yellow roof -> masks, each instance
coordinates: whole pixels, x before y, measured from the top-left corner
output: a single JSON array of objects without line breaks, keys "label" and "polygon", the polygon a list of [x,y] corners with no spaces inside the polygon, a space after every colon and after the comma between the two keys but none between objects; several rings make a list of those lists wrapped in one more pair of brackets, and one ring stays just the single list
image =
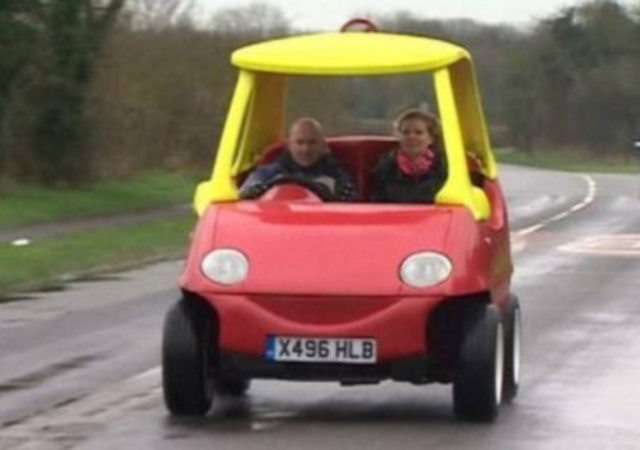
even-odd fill
[{"label": "yellow roof", "polygon": [[384,74],[428,71],[443,67],[469,56],[468,52],[463,48],[447,42],[422,37],[372,32],[334,32],[291,37],[269,41],[241,48],[232,54],[232,63],[240,68],[255,71],[289,74],[345,75]]}]

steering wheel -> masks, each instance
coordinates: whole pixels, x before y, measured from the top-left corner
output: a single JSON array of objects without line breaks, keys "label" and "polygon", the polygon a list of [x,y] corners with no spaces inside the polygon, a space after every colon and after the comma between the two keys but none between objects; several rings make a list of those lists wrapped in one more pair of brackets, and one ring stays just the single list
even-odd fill
[{"label": "steering wheel", "polygon": [[310,191],[324,201],[330,201],[335,200],[335,196],[327,186],[321,183],[300,175],[282,175],[273,178],[273,179],[266,183],[266,190],[272,189],[272,187],[284,184],[296,184]]},{"label": "steering wheel", "polygon": [[316,182],[309,178],[298,175],[278,175],[262,185],[260,190],[255,192],[245,198],[255,198],[259,197],[273,187],[285,184],[294,184],[302,187],[308,190],[318,197],[323,201],[332,201],[336,200],[336,196],[332,193],[328,187],[319,182]]}]

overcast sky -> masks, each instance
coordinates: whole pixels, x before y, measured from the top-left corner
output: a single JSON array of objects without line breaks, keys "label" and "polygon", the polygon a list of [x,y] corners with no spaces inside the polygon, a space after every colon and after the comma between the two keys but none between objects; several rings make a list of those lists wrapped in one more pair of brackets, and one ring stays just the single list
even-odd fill
[{"label": "overcast sky", "polygon": [[[546,17],[564,7],[585,3],[580,0],[425,0],[319,0],[313,1],[291,0],[262,0],[262,2],[272,4],[280,8],[291,22],[294,28],[328,30],[336,30],[348,19],[358,15],[381,14],[402,10],[406,10],[419,17],[440,19],[453,18],[468,18],[487,23],[506,23],[526,25],[537,19]],[[198,0],[207,14],[220,8],[245,6],[256,2],[256,0]],[[638,0],[624,0],[619,2],[625,5],[640,4]]]}]

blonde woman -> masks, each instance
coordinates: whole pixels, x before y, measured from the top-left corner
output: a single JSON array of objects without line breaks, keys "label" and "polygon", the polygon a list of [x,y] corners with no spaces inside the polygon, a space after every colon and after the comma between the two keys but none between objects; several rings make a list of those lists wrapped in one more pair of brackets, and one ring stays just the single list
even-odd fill
[{"label": "blonde woman", "polygon": [[395,131],[399,140],[399,146],[383,156],[374,169],[373,177],[373,189],[371,200],[375,202],[418,203],[434,203],[435,196],[446,180],[447,172],[445,157],[437,147],[439,132],[439,123],[436,117],[426,112],[411,108],[398,116],[395,122]]}]

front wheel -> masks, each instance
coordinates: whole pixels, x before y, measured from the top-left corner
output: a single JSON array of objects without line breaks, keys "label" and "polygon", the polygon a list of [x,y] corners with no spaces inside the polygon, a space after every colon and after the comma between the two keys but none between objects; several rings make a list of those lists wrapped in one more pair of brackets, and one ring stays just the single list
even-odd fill
[{"label": "front wheel", "polygon": [[192,299],[182,299],[175,304],[166,315],[164,326],[162,349],[162,361],[163,389],[165,404],[168,410],[174,415],[204,415],[210,409],[213,399],[213,392],[211,369],[212,322],[206,305]]},{"label": "front wheel", "polygon": [[493,305],[478,305],[478,309],[471,313],[463,338],[458,365],[454,379],[453,390],[454,411],[457,417],[464,420],[483,421],[489,422],[494,420],[498,413],[503,388],[504,344],[503,328],[498,311]]}]

